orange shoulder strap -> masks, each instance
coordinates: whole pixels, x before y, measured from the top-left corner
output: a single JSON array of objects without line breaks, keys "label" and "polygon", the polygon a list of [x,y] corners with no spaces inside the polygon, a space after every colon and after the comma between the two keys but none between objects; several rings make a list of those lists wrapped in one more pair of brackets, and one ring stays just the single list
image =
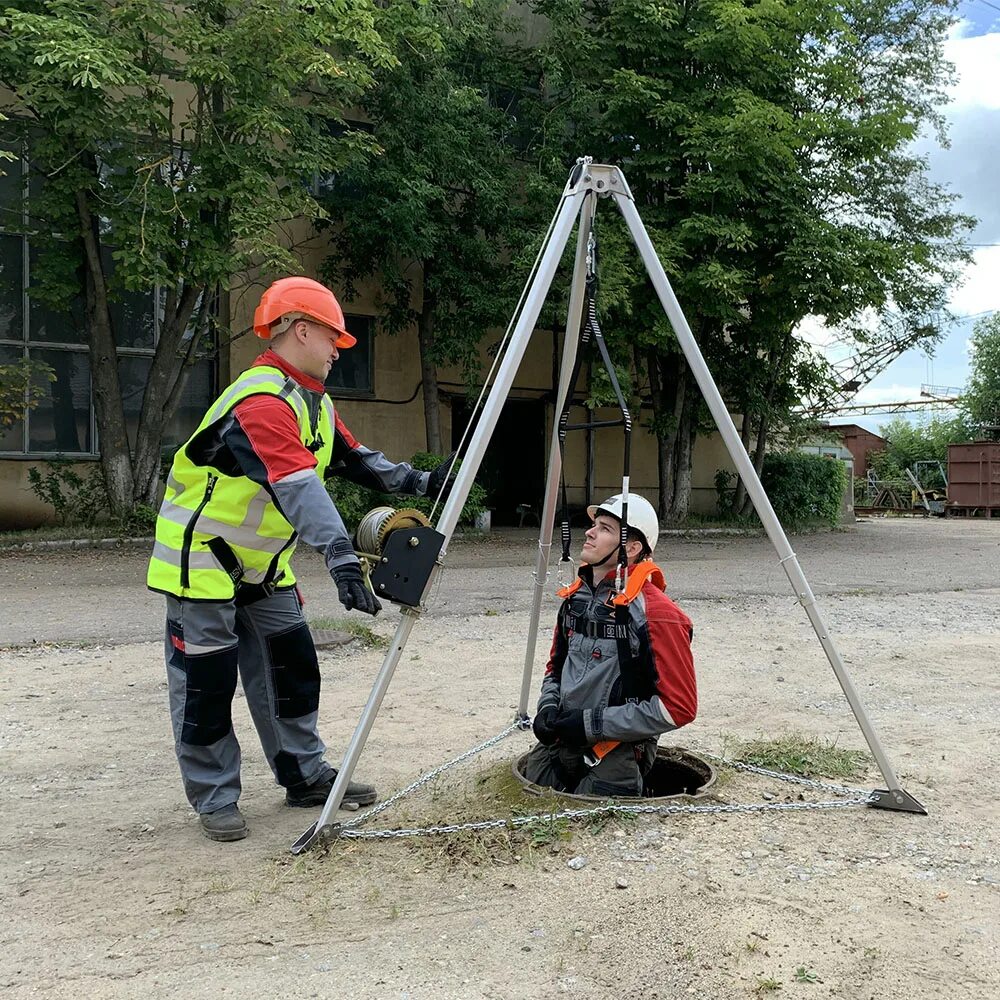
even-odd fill
[{"label": "orange shoulder strap", "polygon": [[583,582],[579,576],[570,584],[557,590],[557,596],[564,599],[573,595],[581,587]]},{"label": "orange shoulder strap", "polygon": [[625,590],[613,598],[612,604],[618,606],[628,605],[638,596],[647,580],[651,582],[660,590],[665,590],[665,580],[662,570],[650,560],[644,560],[633,567],[627,579]]}]

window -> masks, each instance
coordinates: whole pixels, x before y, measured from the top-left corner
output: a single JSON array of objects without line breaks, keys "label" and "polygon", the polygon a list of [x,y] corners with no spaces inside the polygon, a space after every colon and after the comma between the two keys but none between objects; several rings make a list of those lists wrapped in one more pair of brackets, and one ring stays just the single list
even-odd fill
[{"label": "window", "polygon": [[347,330],[358,339],[354,347],[341,351],[338,359],[334,364],[325,384],[330,394],[334,396],[374,397],[373,363],[374,319],[369,316],[345,315]]},{"label": "window", "polygon": [[[65,312],[57,311],[27,294],[41,248],[16,230],[24,229],[23,192],[25,165],[23,159],[0,162],[0,239],[0,365],[26,358],[48,364],[56,376],[39,405],[28,412],[25,419],[8,428],[0,428],[0,457],[50,455],[95,456],[99,453],[82,296]],[[148,373],[157,340],[160,319],[157,293],[124,293],[110,305],[118,347],[119,375],[130,442],[134,443]],[[215,379],[214,361],[205,357],[191,370],[178,411],[165,431],[163,446],[177,446],[193,430],[212,397]],[[109,248],[103,249],[106,272],[111,275],[114,263]],[[17,150],[10,144],[0,148]]]}]

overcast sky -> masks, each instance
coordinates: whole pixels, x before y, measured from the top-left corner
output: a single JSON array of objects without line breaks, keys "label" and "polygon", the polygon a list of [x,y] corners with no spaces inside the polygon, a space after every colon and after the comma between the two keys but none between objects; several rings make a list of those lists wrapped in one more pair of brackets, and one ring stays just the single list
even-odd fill
[{"label": "overcast sky", "polygon": [[[958,316],[971,317],[1000,308],[1000,199],[997,192],[1000,173],[1000,0],[963,0],[959,8],[962,21],[954,29],[945,49],[959,76],[947,110],[951,146],[944,150],[925,142],[918,147],[928,155],[932,178],[961,196],[958,209],[977,217],[980,223],[969,238],[975,245],[975,264],[968,269],[965,283],[951,296],[951,308]],[[880,402],[918,398],[921,384],[962,387],[967,380],[969,364],[967,344],[974,318],[961,320],[930,357],[915,349],[901,356],[858,395],[858,401]],[[881,415],[870,417],[849,417],[840,422],[857,422],[875,430],[892,417]]]}]

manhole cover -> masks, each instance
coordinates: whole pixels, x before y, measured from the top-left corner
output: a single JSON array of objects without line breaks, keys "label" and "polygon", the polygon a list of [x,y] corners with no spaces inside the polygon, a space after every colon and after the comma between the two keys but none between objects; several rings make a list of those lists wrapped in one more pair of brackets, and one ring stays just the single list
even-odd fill
[{"label": "manhole cover", "polygon": [[341,646],[347,644],[356,637],[350,633],[331,629],[313,629],[311,632],[316,649],[331,648]]},{"label": "manhole cover", "polygon": [[[716,780],[716,771],[710,763],[689,750],[676,747],[658,747],[655,760],[644,782],[643,801],[654,801],[684,797],[699,797],[704,795]],[[533,783],[525,778],[522,770],[528,755],[515,759],[512,765],[513,774],[523,785],[526,793],[537,795],[547,794],[580,801],[606,801],[606,797],[573,794],[566,792],[557,792],[550,788]]]}]

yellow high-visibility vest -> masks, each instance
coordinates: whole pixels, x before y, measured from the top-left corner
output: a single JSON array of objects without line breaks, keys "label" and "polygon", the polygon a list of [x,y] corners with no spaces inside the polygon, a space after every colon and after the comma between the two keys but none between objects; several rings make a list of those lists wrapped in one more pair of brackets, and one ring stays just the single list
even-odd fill
[{"label": "yellow high-visibility vest", "polygon": [[[303,445],[316,455],[316,473],[321,478],[331,459],[335,429],[334,407],[328,396],[309,392],[274,366],[254,366],[243,373],[213,402],[196,431],[175,454],[156,524],[155,543],[148,570],[147,585],[149,589],[189,600],[227,601],[234,597],[237,584],[271,584],[279,580],[283,588],[296,582],[289,564],[296,545],[296,532],[275,505],[268,491],[247,477],[228,475],[211,465],[199,464],[188,455],[191,444],[225,418],[239,402],[253,395],[270,394],[282,399],[295,413]],[[222,563],[217,557],[220,547],[225,556]]]}]

